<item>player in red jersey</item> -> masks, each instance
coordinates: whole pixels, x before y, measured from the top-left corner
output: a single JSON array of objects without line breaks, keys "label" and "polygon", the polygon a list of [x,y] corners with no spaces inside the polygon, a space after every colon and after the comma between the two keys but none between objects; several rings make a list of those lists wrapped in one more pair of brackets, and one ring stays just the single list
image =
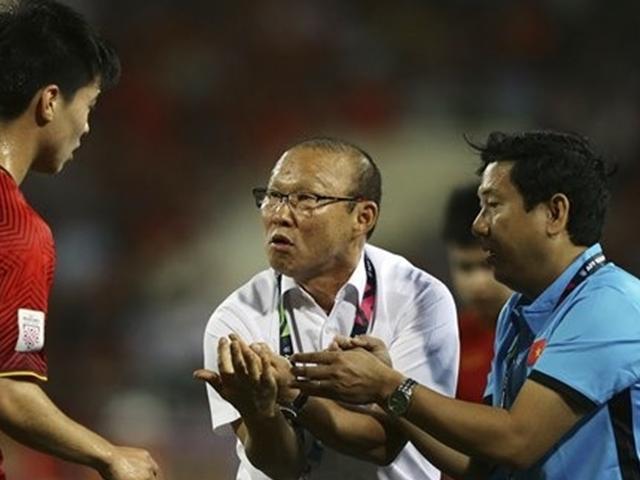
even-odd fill
[{"label": "player in red jersey", "polygon": [[[89,131],[88,116],[101,90],[115,84],[119,78],[120,66],[116,52],[73,10],[53,0],[18,0],[0,10],[0,429],[21,443],[64,459],[92,467],[108,480],[148,480],[158,478],[159,467],[145,450],[116,446],[65,416],[51,401],[39,385],[48,378],[45,348],[48,298],[54,271],[55,254],[52,234],[47,225],[29,205],[19,190],[19,185],[30,170],[58,173],[79,145],[81,137]],[[0,465],[0,480],[6,479]]]},{"label": "player in red jersey", "polygon": [[482,402],[493,355],[494,334],[497,317],[502,307],[511,294],[511,290],[495,280],[492,269],[486,261],[487,252],[483,251],[479,239],[473,236],[471,226],[479,210],[478,185],[471,184],[454,190],[449,198],[444,217],[443,238],[445,242],[453,289],[461,308],[459,312],[459,327],[461,347],[460,366],[456,398],[474,402]]}]

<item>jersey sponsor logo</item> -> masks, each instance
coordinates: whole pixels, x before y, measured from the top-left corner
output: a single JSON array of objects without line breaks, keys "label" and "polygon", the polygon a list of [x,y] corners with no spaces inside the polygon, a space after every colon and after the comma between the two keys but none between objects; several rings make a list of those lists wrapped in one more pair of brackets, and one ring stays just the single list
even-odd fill
[{"label": "jersey sponsor logo", "polygon": [[28,309],[18,309],[18,322],[19,332],[18,339],[16,344],[15,351],[23,353],[40,351],[44,347],[45,335],[45,313],[41,311]]},{"label": "jersey sponsor logo", "polygon": [[535,364],[543,352],[546,346],[547,342],[546,338],[537,340],[531,345],[527,359],[527,366],[531,366]]}]

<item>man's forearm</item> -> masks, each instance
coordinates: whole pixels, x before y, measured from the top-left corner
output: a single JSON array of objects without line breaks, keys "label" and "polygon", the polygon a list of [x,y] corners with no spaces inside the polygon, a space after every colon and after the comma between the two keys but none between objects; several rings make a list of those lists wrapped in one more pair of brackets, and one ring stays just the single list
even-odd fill
[{"label": "man's forearm", "polygon": [[421,454],[440,470],[450,476],[457,479],[468,479],[481,480],[487,478],[491,470],[489,465],[479,462],[460,452],[443,444],[430,435],[421,430],[405,419],[398,419],[398,425],[400,426],[414,446],[419,450]]},{"label": "man's forearm", "polygon": [[508,462],[511,457],[511,447],[516,446],[510,439],[515,430],[510,428],[511,419],[509,411],[452,399],[439,394],[425,387],[417,387],[410,407],[404,418],[419,428],[431,434],[441,442],[450,447],[471,457],[478,457],[493,463],[499,463]]},{"label": "man's forearm", "polygon": [[28,381],[0,378],[0,428],[7,434],[19,442],[33,448],[66,460],[85,465],[101,470],[107,466],[113,454],[114,446],[101,437],[75,422],[62,413],[51,401],[38,385]]},{"label": "man's forearm", "polygon": [[304,452],[296,433],[292,427],[279,411],[272,417],[251,418],[249,417],[243,418],[243,422],[237,432],[239,437],[244,439],[244,447],[248,458],[254,466],[276,480],[296,479],[302,474],[305,464]]},{"label": "man's forearm", "polygon": [[406,443],[406,439],[399,428],[382,410],[377,408],[364,411],[355,411],[341,406],[333,401],[316,397],[310,397],[307,403],[300,413],[299,418],[301,424],[323,443],[342,453],[349,455],[380,465],[387,465],[393,461]]}]

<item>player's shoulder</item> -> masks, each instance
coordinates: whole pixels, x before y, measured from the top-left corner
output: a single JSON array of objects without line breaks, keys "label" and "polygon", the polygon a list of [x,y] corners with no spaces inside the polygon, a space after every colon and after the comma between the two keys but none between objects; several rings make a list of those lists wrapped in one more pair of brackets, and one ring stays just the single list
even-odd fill
[{"label": "player's shoulder", "polygon": [[51,238],[51,231],[44,221],[36,213],[27,202],[16,184],[10,176],[4,172],[0,172],[0,241],[5,252],[13,246],[18,247],[26,245],[31,241],[36,241],[44,235]]},{"label": "player's shoulder", "polygon": [[451,297],[451,293],[445,284],[438,278],[416,266],[404,257],[398,254],[393,253],[379,247],[367,244],[365,250],[375,267],[379,277],[385,284],[385,288],[394,290],[403,293],[413,293],[417,295],[427,295],[439,298],[443,296]]},{"label": "player's shoulder", "polygon": [[214,311],[211,317],[210,322],[220,317],[229,316],[233,316],[240,319],[245,318],[266,315],[274,311],[274,305],[277,300],[277,276],[273,269],[266,269],[254,275],[251,279],[231,293]]},{"label": "player's shoulder", "polygon": [[20,214],[20,215],[24,214],[26,203],[23,196],[14,180],[4,171],[0,168],[0,215],[7,219],[10,215]]}]

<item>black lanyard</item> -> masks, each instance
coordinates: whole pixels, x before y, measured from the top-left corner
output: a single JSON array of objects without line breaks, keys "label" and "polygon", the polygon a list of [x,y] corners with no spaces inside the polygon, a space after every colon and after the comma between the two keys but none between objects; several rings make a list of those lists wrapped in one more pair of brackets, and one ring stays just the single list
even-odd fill
[{"label": "black lanyard", "polygon": [[[606,265],[606,258],[602,252],[600,252],[587,259],[578,271],[567,284],[558,299],[552,311],[552,314],[559,307],[568,296],[575,289],[590,276]],[[505,358],[506,368],[501,390],[500,407],[507,408],[507,399],[509,386],[513,372],[515,360],[520,350],[519,347],[522,342],[523,338],[522,334],[516,332],[512,341],[511,345]]]},{"label": "black lanyard", "polygon": [[[369,330],[369,326],[372,324],[375,307],[377,291],[377,283],[374,265],[366,254],[364,260],[367,280],[361,304],[357,308],[351,333],[351,337],[364,334]],[[279,301],[278,305],[279,323],[280,355],[288,358],[293,353],[293,345],[291,333],[292,327],[296,335],[296,339],[299,349],[301,348],[301,342],[298,335],[294,317],[290,311],[291,323],[287,318],[281,286],[282,276],[278,274],[278,291]]]}]

